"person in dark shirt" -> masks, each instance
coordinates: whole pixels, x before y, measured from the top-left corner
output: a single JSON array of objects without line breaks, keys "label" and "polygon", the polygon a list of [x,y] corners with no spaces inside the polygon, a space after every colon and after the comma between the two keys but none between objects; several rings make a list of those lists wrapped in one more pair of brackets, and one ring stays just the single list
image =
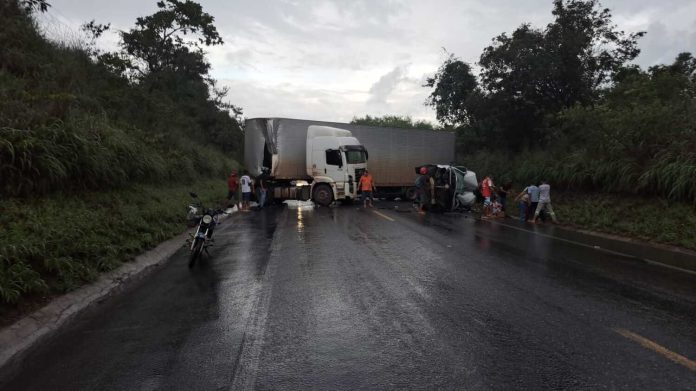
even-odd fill
[{"label": "person in dark shirt", "polygon": [[228,188],[228,194],[227,198],[228,204],[228,208],[230,205],[230,201],[233,205],[237,205],[238,200],[237,197],[237,193],[239,184],[238,182],[237,171],[233,170],[227,180]]}]

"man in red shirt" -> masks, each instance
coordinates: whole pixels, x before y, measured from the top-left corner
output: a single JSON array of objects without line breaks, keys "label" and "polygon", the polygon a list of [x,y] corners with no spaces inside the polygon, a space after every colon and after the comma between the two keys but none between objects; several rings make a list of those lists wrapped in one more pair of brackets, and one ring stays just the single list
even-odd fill
[{"label": "man in red shirt", "polygon": [[361,191],[361,199],[363,202],[363,207],[366,208],[369,201],[369,206],[373,208],[372,201],[373,198],[372,193],[375,189],[376,191],[373,178],[367,169],[366,169],[360,179],[358,184]]},{"label": "man in red shirt", "polygon": [[489,175],[485,177],[481,183],[481,192],[484,199],[483,208],[483,217],[489,217],[491,213],[491,207],[492,203],[491,200],[492,192],[495,188],[495,187],[492,181],[492,175]]}]

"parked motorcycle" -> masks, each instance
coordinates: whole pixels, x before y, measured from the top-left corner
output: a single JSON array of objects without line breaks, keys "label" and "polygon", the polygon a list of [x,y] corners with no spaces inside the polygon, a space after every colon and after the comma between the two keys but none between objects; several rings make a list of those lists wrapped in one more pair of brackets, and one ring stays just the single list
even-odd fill
[{"label": "parked motorcycle", "polygon": [[191,239],[190,252],[188,267],[192,268],[203,253],[209,254],[207,249],[211,246],[213,241],[212,236],[221,214],[226,214],[220,209],[216,209],[205,208],[199,199],[196,193],[189,193],[194,200],[188,207],[187,218],[189,222],[189,226],[198,226]]}]

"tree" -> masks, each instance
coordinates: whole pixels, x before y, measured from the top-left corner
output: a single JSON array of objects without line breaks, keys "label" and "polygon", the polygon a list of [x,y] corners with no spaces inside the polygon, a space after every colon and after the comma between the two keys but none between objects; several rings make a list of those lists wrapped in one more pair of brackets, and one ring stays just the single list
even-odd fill
[{"label": "tree", "polygon": [[380,117],[367,115],[363,117],[355,117],[351,120],[350,124],[385,127],[410,128],[417,129],[425,129],[432,130],[433,126],[430,122],[423,120],[418,120],[414,121],[410,116],[388,115]]},{"label": "tree", "polygon": [[556,111],[564,107],[570,107],[577,103],[588,104],[595,98],[598,90],[612,80],[615,73],[638,55],[637,40],[644,32],[628,34],[617,30],[611,21],[610,9],[599,9],[597,0],[555,0],[552,13],[556,19],[543,30],[532,29],[528,24],[521,25],[509,38],[505,33],[493,39],[493,44],[485,48],[480,60],[482,85],[487,92],[505,94],[512,98],[517,96],[537,105],[542,105]]},{"label": "tree", "polygon": [[207,75],[210,65],[206,62],[202,46],[221,45],[223,42],[216,28],[213,24],[214,18],[203,10],[200,4],[187,0],[164,0],[157,3],[159,10],[152,15],[137,18],[136,25],[131,31],[121,33],[122,42],[121,46],[127,56],[132,58],[133,67],[142,75],[164,71],[186,72],[188,76],[201,77]]},{"label": "tree", "polygon": [[619,30],[612,24],[610,11],[599,7],[597,0],[555,0],[553,9],[554,21],[541,30],[524,23],[509,35],[504,33],[494,38],[491,45],[485,48],[480,58],[480,85],[477,85],[468,65],[450,56],[425,86],[435,88],[427,103],[435,107],[440,123],[462,125],[469,128],[465,133],[476,136],[490,146],[498,146],[513,150],[543,145],[547,137],[546,120],[565,108],[593,104],[611,83],[630,71],[626,64],[638,55],[637,40],[645,34],[641,32],[628,34]]},{"label": "tree", "polygon": [[679,74],[691,79],[692,82],[696,82],[696,58],[694,58],[690,52],[683,52],[678,55],[673,64],[669,65],[658,65],[649,68],[649,72],[653,75],[665,72],[675,74]]},{"label": "tree", "polygon": [[38,11],[42,12],[46,12],[51,5],[45,0],[20,0],[20,3],[24,8],[27,12]]},{"label": "tree", "polygon": [[[241,108],[223,101],[229,90],[217,87],[215,80],[209,75],[210,65],[205,56],[204,47],[222,44],[222,40],[214,24],[214,18],[203,10],[202,5],[190,0],[162,0],[157,2],[158,10],[151,15],[137,18],[134,28],[121,32],[120,52],[102,53],[93,53],[100,65],[133,87],[124,90],[125,97],[114,94],[108,98],[115,102],[107,107],[121,106],[113,109],[132,112],[132,120],[159,139],[171,142],[184,136],[200,142],[213,144],[228,152],[241,152],[241,131],[238,120],[242,112]],[[82,28],[96,39],[109,27],[92,21]]]},{"label": "tree", "polygon": [[469,108],[469,99],[474,95],[479,95],[480,91],[478,87],[476,78],[473,74],[469,65],[457,58],[451,53],[438,70],[434,76],[427,78],[424,87],[434,88],[434,90],[427,99],[426,104],[435,108],[438,121],[444,125],[449,126],[464,125],[472,123],[472,114]]}]

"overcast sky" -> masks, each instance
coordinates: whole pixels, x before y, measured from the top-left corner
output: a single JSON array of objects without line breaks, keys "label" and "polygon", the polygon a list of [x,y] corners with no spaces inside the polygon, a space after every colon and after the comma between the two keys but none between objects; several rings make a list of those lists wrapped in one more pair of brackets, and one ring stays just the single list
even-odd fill
[{"label": "overcast sky", "polygon": [[[207,49],[213,75],[221,85],[230,87],[229,102],[242,107],[246,118],[276,116],[347,122],[354,116],[396,114],[434,121],[434,111],[423,104],[430,91],[422,86],[425,77],[434,73],[445,58],[443,48],[468,62],[475,64],[485,46],[498,34],[512,31],[524,21],[541,28],[551,21],[552,0],[382,0],[201,0],[204,10],[216,17],[214,22],[226,43]],[[696,52],[696,0],[606,0],[601,3],[613,11],[614,21],[624,31],[647,31],[648,35],[639,42],[642,52],[636,62],[642,66],[671,62],[680,51]],[[94,19],[101,23],[112,22],[112,29],[124,30],[133,26],[136,17],[150,14],[156,10],[156,0],[48,0],[53,5],[41,19],[49,36],[76,37],[81,23]],[[100,44],[106,48],[113,48],[119,37],[112,32]]]}]

